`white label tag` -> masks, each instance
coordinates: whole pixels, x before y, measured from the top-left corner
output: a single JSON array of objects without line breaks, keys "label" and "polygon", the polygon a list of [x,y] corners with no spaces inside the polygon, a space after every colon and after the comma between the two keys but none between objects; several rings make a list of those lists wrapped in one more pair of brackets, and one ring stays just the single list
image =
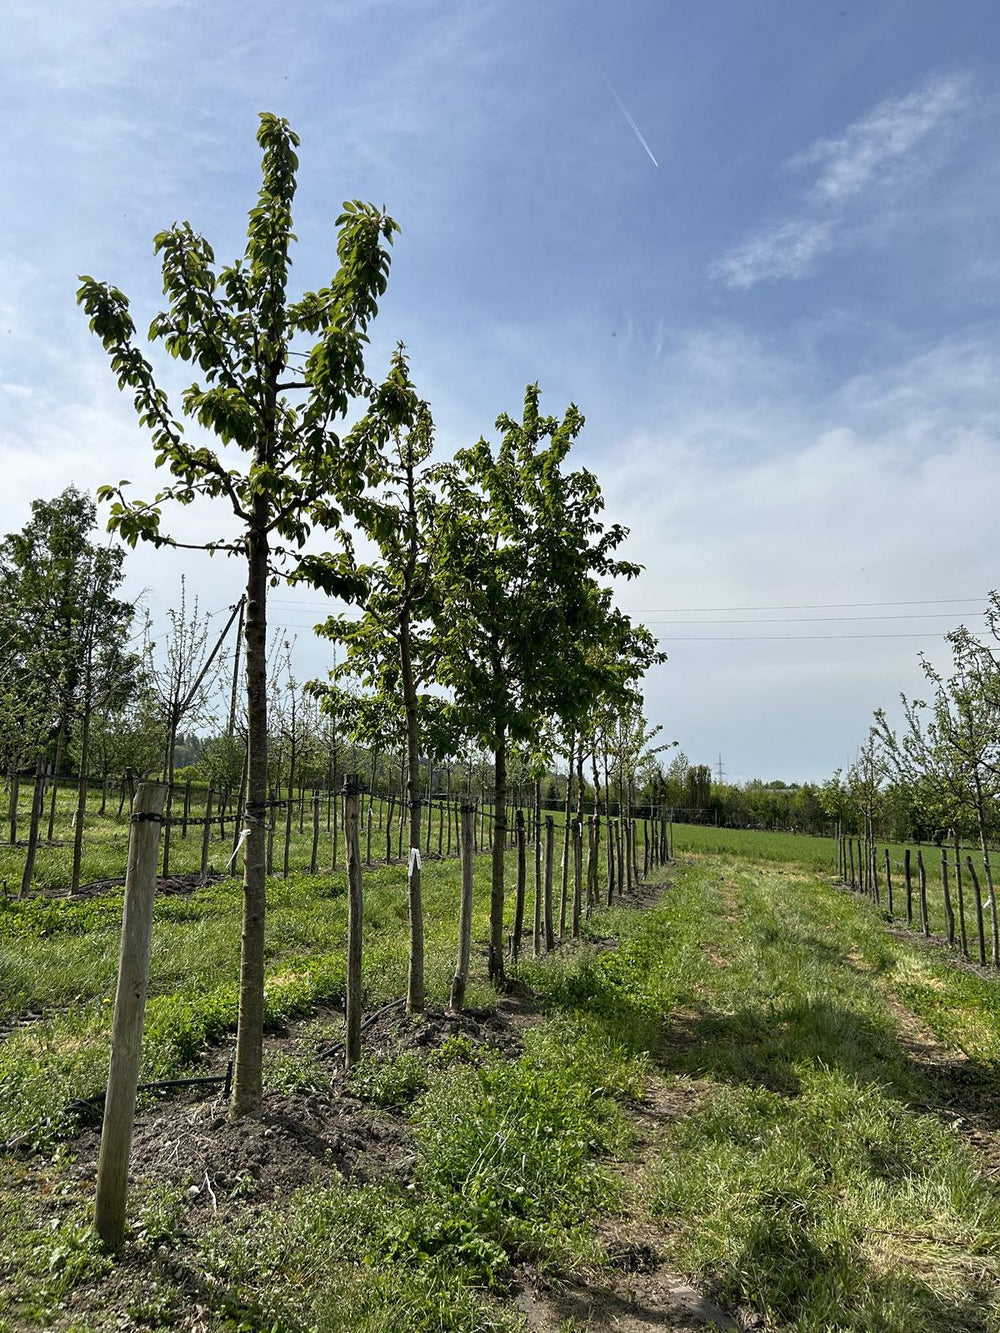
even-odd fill
[{"label": "white label tag", "polygon": [[245,843],[249,836],[251,831],[249,827],[244,827],[242,831],[232,854],[227,864],[227,869],[231,870],[241,849]]},{"label": "white label tag", "polygon": [[408,871],[412,872],[414,868],[421,869],[421,858],[420,849],[411,846],[409,854]]}]

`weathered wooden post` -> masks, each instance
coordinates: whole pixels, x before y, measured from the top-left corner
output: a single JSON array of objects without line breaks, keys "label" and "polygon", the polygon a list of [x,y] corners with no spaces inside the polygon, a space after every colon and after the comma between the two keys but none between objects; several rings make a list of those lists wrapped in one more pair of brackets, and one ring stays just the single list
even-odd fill
[{"label": "weathered wooden post", "polygon": [[321,799],[319,789],[314,789],[312,797],[312,839],[310,863],[310,874],[315,875],[318,869],[318,857],[321,826]]},{"label": "weathered wooden post", "polygon": [[955,940],[955,918],[949,886],[947,851],[943,846],[941,851],[941,876],[943,899],[946,922],[948,941],[950,946],[954,946]]},{"label": "weathered wooden post", "polygon": [[893,888],[891,872],[891,867],[890,850],[886,846],[885,853],[885,867],[887,902],[887,911],[890,918],[893,916]]},{"label": "weathered wooden post", "polygon": [[574,817],[572,828],[573,888],[571,927],[571,934],[574,939],[579,939],[582,908],[583,874],[583,826],[580,817]]},{"label": "weathered wooden post", "polygon": [[928,909],[926,871],[923,860],[922,851],[918,849],[917,857],[919,905],[921,927],[925,937],[930,935],[930,929]]},{"label": "weathered wooden post", "polygon": [[459,804],[460,824],[459,848],[461,865],[461,890],[459,924],[459,947],[456,971],[453,978],[450,997],[450,1009],[456,1013],[462,1010],[466,990],[471,950],[475,830],[475,804],[470,798],[463,798]]},{"label": "weathered wooden post", "polygon": [[118,1250],[124,1239],[128,1171],[140,1062],[142,1030],[146,997],[160,830],[167,791],[166,785],[140,783],[131,816],[120,955],[107,1089],[97,1175],[94,1227],[106,1247]]},{"label": "weathered wooden post", "polygon": [[23,897],[30,889],[37,852],[40,822],[42,817],[44,802],[44,761],[40,756],[36,762],[29,829],[27,852],[23,870],[19,896]]},{"label": "weathered wooden post", "polygon": [[598,864],[600,845],[600,815],[593,815],[588,817],[588,850],[586,880],[587,886],[586,913],[588,920],[597,904],[598,886]]},{"label": "weathered wooden post", "polygon": [[363,898],[358,823],[358,799],[360,784],[357,774],[345,774],[342,790],[343,804],[343,818],[348,896],[348,939],[345,1008],[346,1006],[345,1067],[349,1071],[361,1056]]},{"label": "weathered wooden post", "polygon": [[522,809],[517,809],[514,820],[517,869],[514,919],[510,955],[515,966],[520,952],[525,904],[526,886],[526,845],[524,815]]},{"label": "weathered wooden post", "polygon": [[913,903],[911,857],[911,851],[908,847],[904,853],[904,870],[906,905],[906,919],[908,927],[913,925]]},{"label": "weathered wooden post", "polygon": [[555,937],[553,921],[553,869],[555,834],[553,816],[547,815],[545,819],[545,845],[544,890],[543,902],[545,946],[547,952],[553,950],[555,943]]},{"label": "weathered wooden post", "polygon": [[608,815],[606,838],[606,862],[607,866],[606,891],[606,905],[610,907],[613,902],[616,884],[615,830],[616,826]]},{"label": "weathered wooden post", "polygon": [[200,880],[202,884],[206,884],[208,877],[209,854],[212,825],[212,816],[214,797],[213,786],[210,782],[207,793],[204,822],[202,830]]},{"label": "weathered wooden post", "polygon": [[973,888],[975,913],[977,926],[980,964],[986,966],[986,950],[984,924],[982,896],[979,880],[971,856],[967,856],[966,863]]}]

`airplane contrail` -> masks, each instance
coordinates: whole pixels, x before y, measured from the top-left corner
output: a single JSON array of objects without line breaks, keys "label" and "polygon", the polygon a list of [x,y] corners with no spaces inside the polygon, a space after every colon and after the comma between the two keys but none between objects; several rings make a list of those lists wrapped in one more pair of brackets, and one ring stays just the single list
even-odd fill
[{"label": "airplane contrail", "polygon": [[649,145],[622,99],[606,74],[604,78],[608,87],[615,99],[625,119],[654,165],[658,168],[659,164]]}]

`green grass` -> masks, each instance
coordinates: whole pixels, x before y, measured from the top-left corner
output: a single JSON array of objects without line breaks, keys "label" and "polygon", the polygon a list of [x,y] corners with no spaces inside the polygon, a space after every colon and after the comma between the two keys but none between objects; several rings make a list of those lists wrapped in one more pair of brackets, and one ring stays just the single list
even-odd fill
[{"label": "green grass", "polygon": [[[519,1326],[504,1293],[524,1262],[563,1279],[605,1263],[598,1219],[617,1213],[619,1230],[654,1228],[664,1258],[731,1307],[745,1306],[776,1331],[875,1333],[1000,1333],[1000,1193],[960,1130],[964,1095],[991,1097],[1000,1063],[1000,1004],[996,983],[950,965],[945,953],[887,933],[881,911],[810,870],[800,850],[786,863],[760,853],[693,854],[655,909],[601,912],[586,928],[594,937],[618,936],[617,949],[570,949],[520,966],[546,1011],[517,1060],[502,1059],[457,1036],[437,1052],[366,1058],[352,1076],[353,1092],[412,1123],[416,1157],[409,1184],[331,1182],[255,1208],[196,1239],[187,1234],[184,1186],[148,1188],[133,1200],[128,1262],[140,1279],[125,1311],[138,1328],[172,1327],[188,1307],[193,1274],[206,1330],[513,1330]],[[11,906],[5,977],[34,1004],[65,1002],[72,975],[82,997],[66,1014],[0,1045],[0,1115],[14,1124],[101,1078],[107,1050],[108,951],[116,953],[116,906],[111,901]],[[66,1168],[65,1147],[53,1157],[1,1165],[0,1276],[10,1283],[0,1302],[0,1328],[49,1327],[72,1292],[105,1282],[109,1264],[88,1239],[86,1190]],[[148,1069],[174,1070],[197,1058],[205,1039],[228,1032],[234,1015],[239,890],[223,882],[192,897],[158,902],[146,1056]],[[270,882],[269,1003],[273,1023],[340,995],[345,921],[341,878],[299,876]],[[366,980],[372,1005],[402,992],[406,968],[405,871],[382,866],[366,875]],[[457,865],[425,862],[429,993],[443,1000],[453,966]],[[279,1051],[267,1065],[267,1087],[289,1094],[323,1086],[319,1021],[301,1059]],[[677,1109],[639,1161],[632,1136],[631,1108],[647,1088]],[[934,1064],[900,1039],[900,1025],[921,1022],[952,1050]],[[487,860],[478,860],[476,940],[485,936]],[[118,1311],[73,1328],[110,1329]],[[489,1000],[479,972],[472,1004]]]},{"label": "green grass", "polygon": [[[28,1010],[66,1010],[11,1034],[0,1045],[0,1142],[39,1127],[40,1138],[47,1142],[74,1123],[62,1110],[68,1101],[97,1093],[105,1076],[120,934],[121,894],[99,899],[0,903],[0,920],[12,923],[0,948],[0,1018]],[[222,881],[188,898],[158,898],[155,908],[142,1072],[143,1081],[173,1077],[189,1069],[207,1041],[217,1040],[235,1028],[238,991],[241,889],[237,881]],[[309,1013],[318,1004],[338,1004],[343,997],[346,906],[342,876],[296,876],[268,881],[266,1016],[272,1025]],[[365,984],[368,1003],[374,1006],[404,993],[408,958],[406,872],[403,866],[381,866],[366,874],[365,937]],[[423,878],[428,996],[445,1002],[455,964],[454,924],[460,888],[458,863],[427,861]],[[474,939],[486,935],[488,858],[475,862],[478,885]],[[467,1002],[474,1004],[487,993],[474,978]]]},{"label": "green grass", "polygon": [[[649,918],[623,922],[624,946],[559,979],[555,992],[651,1048],[668,1080],[698,1080],[699,1104],[669,1129],[647,1186],[652,1216],[666,1228],[673,1260],[730,1305],[748,1304],[775,1328],[803,1330],[990,1330],[1000,1327],[1000,1198],[956,1130],[946,1092],[899,1042],[898,1003],[927,999],[914,980],[927,966],[922,953],[886,935],[878,915],[864,900],[839,892],[800,872],[706,858],[682,873],[678,890]],[[978,1055],[994,1052],[1000,1031],[1000,1014],[988,983],[951,972],[951,987],[936,975],[942,962],[930,965],[944,1000],[938,1013],[965,1008],[964,1024],[979,1033]]]}]

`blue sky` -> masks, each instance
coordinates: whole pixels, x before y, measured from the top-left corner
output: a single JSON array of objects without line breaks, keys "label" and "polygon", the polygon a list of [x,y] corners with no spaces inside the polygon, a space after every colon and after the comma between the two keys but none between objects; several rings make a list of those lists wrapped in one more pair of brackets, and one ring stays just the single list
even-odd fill
[{"label": "blue sky", "polygon": [[[0,359],[0,532],[22,526],[32,497],[129,476],[140,495],[153,490],[149,451],[72,299],[79,272],[110,279],[130,294],[140,328],[160,306],[152,234],[177,218],[191,220],[225,260],[239,251],[258,179],[255,115],[264,108],[287,116],[301,136],[295,281],[321,284],[333,269],[334,217],[347,196],[383,202],[402,227],[372,350],[374,368],[399,338],[435,414],[443,451],[479,436],[538,379],[550,411],[576,400],[589,418],[578,454],[603,480],[610,517],[631,527],[629,552],[647,571],[620,596],[661,634],[671,660],[648,678],[649,713],[694,761],[717,762],[734,778],[821,779],[850,760],[875,708],[919,687],[918,649],[939,657],[939,633],[960,620],[978,628],[987,590],[999,584],[994,553],[1000,406],[997,223],[1000,194],[1000,12],[993,3],[724,3],[387,0],[303,4],[281,13],[258,0],[7,3],[0,18],[0,86],[6,131],[0,146]],[[239,594],[236,565],[145,550],[130,557],[131,580],[157,612],[172,601],[185,569],[212,610]],[[316,597],[277,595],[274,622],[296,633],[300,674],[321,672],[326,648],[309,642]],[[175,529],[187,536],[215,520],[206,512],[183,513]]]}]

